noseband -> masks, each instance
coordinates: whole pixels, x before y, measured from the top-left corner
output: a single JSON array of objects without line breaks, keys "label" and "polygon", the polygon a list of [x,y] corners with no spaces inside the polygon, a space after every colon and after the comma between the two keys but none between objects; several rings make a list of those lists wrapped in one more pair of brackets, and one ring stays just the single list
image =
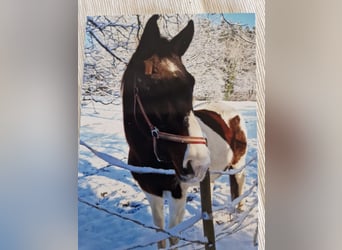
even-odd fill
[{"label": "noseband", "polygon": [[160,159],[157,152],[157,140],[160,140],[159,139],[178,143],[187,144],[202,144],[207,145],[207,139],[203,137],[186,136],[173,134],[160,131],[157,127],[152,124],[146,113],[138,93],[138,89],[136,88],[135,87],[134,102],[134,116],[136,116],[136,108],[137,104],[144,118],[150,129],[152,140],[153,138],[153,143],[154,153],[156,157],[156,159],[160,162],[164,161]]}]

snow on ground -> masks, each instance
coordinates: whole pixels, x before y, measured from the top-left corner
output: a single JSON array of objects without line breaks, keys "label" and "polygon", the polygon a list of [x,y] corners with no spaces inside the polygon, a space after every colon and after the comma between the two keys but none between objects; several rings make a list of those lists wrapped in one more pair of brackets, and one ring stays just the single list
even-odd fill
[{"label": "snow on ground", "polygon": [[[151,210],[143,193],[128,171],[111,165],[97,157],[84,146],[80,146],[78,173],[78,195],[79,199],[78,212],[79,250],[122,249],[157,249],[156,244],[146,246],[147,243],[157,240],[160,235],[153,228]],[[228,211],[231,204],[230,197],[229,176],[220,176],[213,186],[213,204],[216,238],[216,249],[249,250],[254,250],[258,248],[254,245],[253,238],[256,231],[257,212],[257,188],[252,189],[252,193],[247,197],[245,212],[237,213]],[[122,118],[122,105],[105,105],[98,103],[82,103],[81,111],[80,139],[98,151],[106,153],[126,162],[128,149],[124,136]],[[247,162],[256,156],[257,150],[256,121],[256,102],[231,102],[231,104],[239,110],[245,118],[248,135],[248,147]],[[200,196],[198,187],[189,188],[186,210],[184,221],[200,213]],[[182,232],[183,237],[194,241],[203,239],[202,221],[198,221],[195,225]],[[257,161],[253,161],[246,168],[246,191],[257,179]],[[178,249],[203,249],[203,245],[181,241]],[[166,214],[166,226],[168,222],[167,201],[165,202]]]}]

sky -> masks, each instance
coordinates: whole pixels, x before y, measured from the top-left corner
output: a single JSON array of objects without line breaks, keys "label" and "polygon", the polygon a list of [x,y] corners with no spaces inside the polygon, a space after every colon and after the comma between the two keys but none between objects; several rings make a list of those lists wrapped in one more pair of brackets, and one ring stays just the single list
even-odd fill
[{"label": "sky", "polygon": [[[238,24],[247,25],[251,28],[254,27],[255,27],[255,14],[253,13],[227,13],[223,15],[225,16],[225,18],[230,22]],[[209,15],[209,18],[214,21],[220,22],[221,18],[221,14],[204,14],[200,14],[204,17],[208,17],[208,15]]]},{"label": "sky", "polygon": [[255,25],[255,14],[253,13],[235,13],[233,14],[224,14],[224,15],[227,19],[228,20],[234,23],[245,24],[246,24],[250,27],[254,27]]}]

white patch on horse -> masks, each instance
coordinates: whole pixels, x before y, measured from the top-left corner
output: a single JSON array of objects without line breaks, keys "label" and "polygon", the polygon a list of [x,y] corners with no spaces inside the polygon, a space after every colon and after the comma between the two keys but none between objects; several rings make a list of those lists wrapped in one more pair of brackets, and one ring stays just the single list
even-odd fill
[{"label": "white patch on horse", "polygon": [[206,102],[195,106],[195,109],[205,109],[213,111],[221,115],[221,116],[228,126],[229,127],[228,121],[232,118],[237,115],[239,115],[240,119],[240,126],[242,130],[246,132],[247,131],[243,117],[235,108],[228,104],[223,102]]},{"label": "white patch on horse", "polygon": [[163,63],[161,64],[167,68],[169,72],[173,73],[180,72],[180,70],[177,66],[177,65],[172,62],[171,60],[167,59],[163,59],[161,63]]},{"label": "white patch on horse", "polygon": [[[211,152],[211,160],[212,164],[210,168],[212,170],[216,170],[221,171],[227,167],[232,166],[234,169],[238,169],[242,167],[246,164],[246,154],[242,156],[236,164],[232,165],[231,163],[233,156],[233,152],[228,143],[224,140],[214,131],[205,124],[199,119],[198,120],[203,132],[207,134],[208,142],[208,147]],[[195,106],[195,109],[204,109],[211,110],[221,115],[223,119],[229,127],[228,121],[235,116],[239,114],[240,120],[240,127],[247,135],[245,122],[243,116],[233,107],[226,103],[218,102],[212,102],[208,103],[202,103]],[[235,175],[236,180],[238,184],[238,192],[240,195],[242,194],[245,181],[245,169]],[[214,181],[220,175],[211,175],[211,181]],[[243,209],[244,200],[239,203],[239,209]]]},{"label": "white patch on horse", "polygon": [[187,195],[186,196],[188,185],[186,184],[181,184],[182,193],[182,197],[179,199],[173,198],[170,192],[165,190],[164,194],[168,201],[169,207],[169,219],[168,228],[171,228],[175,226],[181,222],[184,216],[185,210],[186,199]]},{"label": "white patch on horse", "polygon": [[152,212],[153,220],[154,224],[158,227],[162,229],[164,229],[164,198],[145,192],[146,197],[150,204]]},{"label": "white patch on horse", "polygon": [[[188,144],[184,157],[183,164],[183,168],[186,168],[188,161],[191,161],[191,165],[193,169],[194,173],[194,178],[188,180],[187,183],[193,183],[200,182],[204,178],[205,174],[208,169],[210,165],[210,154],[209,150],[207,146],[203,144]],[[199,137],[203,137],[204,135],[200,126],[193,112],[191,111],[188,117],[189,126],[188,128],[189,136]]]},{"label": "white patch on horse", "polygon": [[[229,165],[233,158],[233,152],[229,145],[223,138],[204,123],[198,118],[197,118],[200,126],[203,131],[207,136],[208,143],[208,147],[210,151],[211,165],[210,170],[221,171],[227,167]],[[220,175],[211,175],[211,180],[215,180]]]},{"label": "white patch on horse", "polygon": [[[223,102],[212,102],[208,103],[202,103],[198,105],[195,106],[195,109],[204,109],[211,110],[219,114],[223,119],[226,123],[229,128],[229,124],[228,122],[229,120],[237,115],[239,115],[240,120],[240,124],[241,130],[245,132],[246,136],[247,135],[247,131],[244,118],[243,117],[235,108],[228,104]],[[241,167],[245,164],[245,160],[246,154],[235,164],[231,166],[235,169],[237,169]],[[208,130],[212,130],[210,128],[206,128],[207,126],[201,122],[200,123],[200,124],[202,128],[205,133],[208,133]],[[211,139],[211,136],[208,136],[208,144],[211,144],[216,143],[215,139]],[[216,148],[216,144],[209,146],[211,153],[213,148]],[[217,170],[221,170],[219,166],[216,167],[214,163],[213,164],[213,168],[211,169],[217,168]],[[216,159],[214,155],[211,160]],[[230,165],[230,163],[232,159],[230,159],[229,163]],[[209,141],[214,141],[210,143],[209,142]]]},{"label": "white patch on horse", "polygon": [[[180,199],[176,199],[172,197],[172,196],[169,191],[168,193],[168,197],[169,211],[169,219],[168,228],[172,228],[182,222],[185,212],[186,197],[188,196],[186,195],[187,189],[187,185],[185,184],[181,184],[182,192],[182,196]],[[171,245],[175,245],[178,243],[179,239],[177,238],[171,237],[170,239],[170,243]]]}]

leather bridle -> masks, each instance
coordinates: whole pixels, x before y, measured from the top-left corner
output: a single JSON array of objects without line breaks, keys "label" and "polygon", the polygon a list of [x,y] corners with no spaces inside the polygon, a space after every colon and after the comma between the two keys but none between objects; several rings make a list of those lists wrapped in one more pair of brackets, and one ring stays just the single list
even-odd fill
[{"label": "leather bridle", "polygon": [[160,159],[157,152],[157,140],[164,140],[178,143],[187,144],[202,144],[207,145],[207,139],[203,137],[186,136],[173,134],[160,131],[157,127],[153,125],[146,113],[137,90],[139,89],[135,88],[134,99],[134,114],[136,117],[136,106],[138,106],[145,120],[149,127],[153,141],[153,145],[154,153],[156,157],[159,162],[160,162],[164,161]]}]

